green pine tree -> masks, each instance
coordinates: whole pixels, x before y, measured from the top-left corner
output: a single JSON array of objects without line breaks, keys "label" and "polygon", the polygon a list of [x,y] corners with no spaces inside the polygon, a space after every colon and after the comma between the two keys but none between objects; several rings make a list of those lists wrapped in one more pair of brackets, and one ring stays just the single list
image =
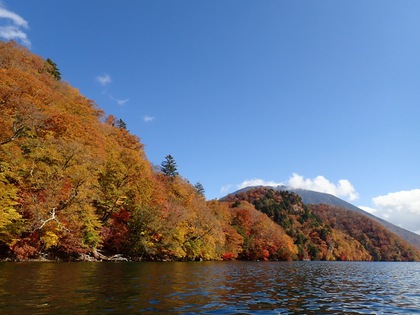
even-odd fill
[{"label": "green pine tree", "polygon": [[197,192],[197,194],[202,195],[204,196],[205,192],[205,190],[203,186],[200,182],[198,182],[193,186],[196,188]]},{"label": "green pine tree", "polygon": [[49,66],[48,72],[58,81],[62,80],[61,79],[61,74],[58,68],[56,63],[54,62],[49,58],[45,60],[47,61],[46,62]]},{"label": "green pine tree", "polygon": [[173,178],[177,176],[178,175],[176,162],[175,162],[174,158],[170,155],[167,155],[165,158],[165,162],[164,160],[161,164],[161,170],[163,173],[171,178]]}]

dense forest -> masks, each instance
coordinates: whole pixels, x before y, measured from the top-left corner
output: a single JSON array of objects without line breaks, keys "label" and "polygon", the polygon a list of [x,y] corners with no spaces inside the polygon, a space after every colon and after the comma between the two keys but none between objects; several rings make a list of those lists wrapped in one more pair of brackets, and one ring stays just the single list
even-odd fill
[{"label": "dense forest", "polygon": [[297,259],[304,260],[350,260],[377,261],[381,260],[390,261],[408,261],[420,259],[418,249],[409,245],[399,237],[389,231],[377,222],[359,213],[339,207],[324,205],[306,205],[302,203],[300,196],[292,192],[274,190],[267,188],[254,188],[254,189],[228,196],[224,199],[230,202],[233,207],[242,207],[243,203],[250,203],[257,209],[266,215],[283,228],[284,232],[290,237],[297,248]]},{"label": "dense forest", "polygon": [[83,260],[110,260],[120,258],[132,260],[231,260],[235,259],[258,260],[420,260],[420,253],[400,239],[365,217],[340,209],[324,206],[305,206],[297,194],[261,188],[228,197],[221,201],[204,199],[204,189],[200,183],[193,185],[178,173],[175,160],[171,155],[164,157],[161,166],[154,166],[148,161],[139,138],[129,132],[124,121],[111,115],[107,116],[94,102],[86,98],[64,81],[56,64],[49,59],[45,60],[13,42],[0,42],[0,259],[16,260],[39,259]]}]

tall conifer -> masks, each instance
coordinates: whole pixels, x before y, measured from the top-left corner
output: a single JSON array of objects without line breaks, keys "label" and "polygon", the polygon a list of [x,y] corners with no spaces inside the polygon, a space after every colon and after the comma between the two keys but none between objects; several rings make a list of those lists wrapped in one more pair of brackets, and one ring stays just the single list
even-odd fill
[{"label": "tall conifer", "polygon": [[166,175],[172,178],[176,177],[178,175],[176,162],[175,162],[174,158],[170,155],[167,155],[165,158],[165,162],[164,160],[161,164],[161,171]]}]

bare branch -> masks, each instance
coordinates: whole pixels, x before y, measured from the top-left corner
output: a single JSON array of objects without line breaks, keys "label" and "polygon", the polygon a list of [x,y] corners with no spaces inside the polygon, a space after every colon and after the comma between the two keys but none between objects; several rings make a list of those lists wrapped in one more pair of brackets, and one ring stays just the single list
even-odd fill
[{"label": "bare branch", "polygon": [[56,222],[60,228],[68,232],[70,232],[70,230],[63,226],[56,216],[55,212],[56,210],[56,208],[53,208],[51,212],[51,217],[45,220],[43,220],[41,226],[40,226],[34,230],[41,230],[45,225],[47,223],[51,221],[56,221]]}]

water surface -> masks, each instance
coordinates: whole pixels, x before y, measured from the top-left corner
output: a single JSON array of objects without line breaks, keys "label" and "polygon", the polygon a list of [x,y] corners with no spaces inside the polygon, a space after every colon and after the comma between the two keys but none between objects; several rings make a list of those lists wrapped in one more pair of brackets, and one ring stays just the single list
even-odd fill
[{"label": "water surface", "polygon": [[0,314],[185,314],[420,314],[420,263],[312,262],[214,262],[172,263],[0,263]]}]

